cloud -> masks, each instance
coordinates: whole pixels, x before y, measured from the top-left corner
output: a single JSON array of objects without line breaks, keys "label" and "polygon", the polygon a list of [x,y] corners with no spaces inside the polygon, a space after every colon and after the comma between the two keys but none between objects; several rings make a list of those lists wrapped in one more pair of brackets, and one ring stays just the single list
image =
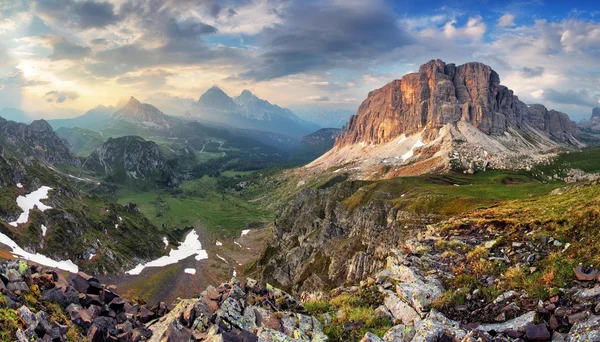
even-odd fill
[{"label": "cloud", "polygon": [[63,103],[68,100],[73,100],[78,99],[80,95],[76,92],[72,91],[58,91],[54,90],[46,93],[44,96],[47,102]]},{"label": "cloud", "polygon": [[321,102],[325,102],[329,101],[329,97],[325,96],[309,96],[305,98],[306,100],[311,101]]},{"label": "cloud", "polygon": [[525,67],[521,69],[521,75],[526,78],[533,78],[538,77],[543,75],[544,71],[544,67],[536,66],[538,67],[529,68],[531,67]]},{"label": "cloud", "polygon": [[515,21],[515,15],[514,15],[510,13],[506,13],[498,19],[498,21],[497,25],[501,27],[511,27],[515,26],[514,19]]},{"label": "cloud", "polygon": [[184,38],[182,39],[190,38],[194,38],[203,35],[215,33],[217,32],[217,29],[213,26],[204,23],[194,19],[188,19],[182,22],[178,22],[173,18],[171,18],[168,23],[166,33],[169,38],[173,39]]},{"label": "cloud", "polygon": [[119,18],[115,12],[115,7],[112,3],[104,1],[84,0],[36,0],[36,9],[40,15],[52,21],[56,24],[70,26],[81,29],[103,28],[117,22]]},{"label": "cloud", "polygon": [[587,90],[583,89],[579,90],[574,90],[558,91],[554,89],[550,88],[543,90],[542,98],[545,100],[550,101],[561,104],[576,105],[593,107],[597,106],[600,102],[600,95],[591,93]]},{"label": "cloud", "polygon": [[163,70],[147,70],[141,73],[133,74],[124,76],[117,79],[117,84],[142,84],[153,87],[156,89],[163,86],[167,84],[167,77],[173,75],[173,73]]},{"label": "cloud", "polygon": [[22,70],[18,70],[11,74],[2,80],[0,82],[4,87],[14,86],[19,88],[30,87],[45,85],[49,84],[49,82],[37,80],[38,79],[31,79],[26,77]]},{"label": "cloud", "polygon": [[49,43],[52,47],[52,54],[47,57],[53,60],[78,60],[86,57],[91,54],[91,48],[79,45],[78,45],[65,39],[61,37],[54,36]]},{"label": "cloud", "polygon": [[284,23],[262,30],[261,39],[263,51],[258,57],[258,62],[234,78],[262,81],[295,74],[341,68],[358,68],[369,64],[374,60],[390,53],[395,49],[411,42],[411,37],[399,27],[397,19],[389,8],[376,4],[357,8],[335,4],[319,6],[309,2],[295,3],[280,14]]},{"label": "cloud", "polygon": [[451,20],[445,24],[443,32],[447,38],[453,39],[464,40],[481,40],[486,32],[487,27],[481,16],[474,17],[470,17],[467,22],[466,26],[462,27],[456,27],[457,20]]}]

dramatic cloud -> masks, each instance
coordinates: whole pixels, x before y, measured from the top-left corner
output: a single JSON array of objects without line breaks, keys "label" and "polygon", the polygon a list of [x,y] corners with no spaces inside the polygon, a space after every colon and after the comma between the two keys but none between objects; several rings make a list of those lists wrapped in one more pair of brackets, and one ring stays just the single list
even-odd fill
[{"label": "dramatic cloud", "polygon": [[40,15],[56,23],[67,25],[82,29],[99,28],[105,27],[118,21],[118,17],[115,13],[115,7],[111,2],[88,0],[36,0],[37,10]]},{"label": "dramatic cloud", "polygon": [[534,68],[526,67],[522,68],[521,71],[521,75],[526,78],[532,78],[541,76],[544,72],[544,68],[539,66],[537,67],[532,67]]},{"label": "dramatic cloud", "polygon": [[77,92],[71,91],[50,91],[45,94],[44,97],[45,98],[47,102],[51,102],[62,103],[68,100],[74,100],[78,98],[79,98],[79,94]]},{"label": "dramatic cloud", "polygon": [[265,50],[259,57],[259,63],[237,77],[239,78],[260,81],[306,72],[325,70],[333,68],[353,68],[365,65],[391,52],[395,49],[411,42],[410,36],[399,27],[397,20],[389,9],[374,2],[372,6],[357,8],[341,5],[318,6],[311,3],[300,2],[291,6],[281,15],[285,22],[264,30],[262,41]]},{"label": "dramatic cloud", "polygon": [[75,44],[64,39],[59,37],[54,37],[51,41],[51,45],[53,51],[49,58],[53,60],[77,60],[81,59],[90,55],[91,49],[87,47]]},{"label": "dramatic cloud", "polygon": [[568,104],[585,106],[594,107],[600,105],[600,95],[596,94],[592,94],[585,89],[579,90],[572,90],[558,91],[554,89],[544,89],[541,97],[545,100],[550,101],[561,104]]},{"label": "dramatic cloud", "polygon": [[499,18],[498,22],[498,26],[503,27],[511,27],[515,26],[515,25],[514,21],[515,17],[513,14],[507,13],[505,14]]},{"label": "dramatic cloud", "polygon": [[19,88],[39,86],[49,84],[49,82],[26,78],[22,70],[18,70],[12,74],[0,81],[0,83],[4,87],[14,86]]},{"label": "dramatic cloud", "polygon": [[164,70],[149,70],[147,71],[133,75],[128,75],[121,77],[117,79],[117,83],[122,84],[143,84],[157,88],[164,86],[167,82],[167,77],[173,75],[173,74]]}]

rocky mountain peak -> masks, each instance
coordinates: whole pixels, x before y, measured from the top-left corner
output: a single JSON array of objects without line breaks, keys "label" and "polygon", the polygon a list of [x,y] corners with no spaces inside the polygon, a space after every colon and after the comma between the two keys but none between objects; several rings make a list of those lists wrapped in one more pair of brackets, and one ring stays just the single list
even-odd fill
[{"label": "rocky mountain peak", "polygon": [[145,126],[156,128],[164,128],[170,126],[170,118],[157,108],[149,104],[142,103],[132,96],[126,105],[113,114],[113,118],[141,124]]},{"label": "rocky mountain peak", "polygon": [[222,90],[218,86],[214,86],[209,89],[202,95],[198,101],[198,105],[202,107],[207,108],[223,110],[233,110],[236,108],[236,104],[231,97],[230,97]]},{"label": "rocky mountain peak", "polygon": [[594,109],[593,107],[592,114],[592,119],[598,117],[600,117],[600,107],[595,107]]},{"label": "rocky mountain peak", "polygon": [[49,131],[53,131],[52,128],[48,122],[42,119],[41,120],[37,120],[33,121],[30,125],[31,129],[36,132]]},{"label": "rocky mountain peak", "polygon": [[447,124],[465,120],[487,135],[502,135],[510,129],[529,125],[557,140],[564,141],[578,134],[577,126],[563,113],[547,110],[544,106],[529,107],[519,100],[510,89],[500,84],[500,77],[490,66],[476,62],[467,63],[462,65],[448,64],[440,60],[431,60],[420,67],[418,72],[407,75],[371,92],[350,120],[344,132],[335,143],[338,147],[361,142],[372,144],[380,144],[385,143],[403,134],[410,135],[423,130],[427,140],[434,140],[438,135],[438,130]]}]

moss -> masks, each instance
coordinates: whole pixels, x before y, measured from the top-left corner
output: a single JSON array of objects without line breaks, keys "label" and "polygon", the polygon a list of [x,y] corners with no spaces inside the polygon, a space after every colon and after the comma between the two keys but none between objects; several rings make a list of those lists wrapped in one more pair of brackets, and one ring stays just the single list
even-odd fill
[{"label": "moss", "polygon": [[5,342],[9,342],[16,341],[16,331],[21,327],[20,318],[15,310],[3,307],[0,307],[0,341]]}]

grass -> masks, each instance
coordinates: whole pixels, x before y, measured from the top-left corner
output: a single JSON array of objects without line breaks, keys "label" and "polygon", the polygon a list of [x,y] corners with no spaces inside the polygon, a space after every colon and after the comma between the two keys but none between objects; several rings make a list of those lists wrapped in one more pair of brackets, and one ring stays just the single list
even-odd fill
[{"label": "grass", "polygon": [[137,204],[142,213],[156,224],[170,230],[184,226],[202,225],[207,231],[221,237],[222,236],[229,237],[238,235],[243,229],[252,224],[266,222],[272,218],[272,213],[261,208],[257,203],[250,202],[244,192],[218,188],[216,178],[206,176],[201,179],[186,181],[174,193],[163,190],[139,193],[135,192],[123,193],[117,201],[122,204],[131,202]]},{"label": "grass", "polygon": [[15,310],[4,307],[0,307],[0,341],[5,342],[9,342],[16,341],[16,331],[21,327],[20,318]]},{"label": "grass", "polygon": [[162,284],[168,283],[168,279],[174,276],[180,269],[180,265],[176,264],[161,267],[161,268],[151,275],[143,278],[139,277],[134,281],[133,286],[129,286],[127,291],[123,293],[123,297],[135,300],[144,299],[142,300],[147,301],[151,298],[156,298],[156,294],[160,289]]},{"label": "grass", "polygon": [[488,207],[501,201],[539,196],[547,193],[560,186],[560,183],[543,183],[524,172],[502,171],[493,170],[470,175],[453,173],[442,175],[426,175],[385,180],[370,183],[363,186],[351,196],[344,200],[344,204],[353,209],[359,208],[371,201],[383,198],[392,203],[398,208],[420,214],[436,214],[450,217],[471,210]]},{"label": "grass", "polygon": [[[343,293],[329,300],[317,300],[305,303],[304,308],[309,314],[318,318],[324,326],[324,333],[329,337],[331,341],[358,341],[363,337],[366,332],[371,332],[381,337],[392,327],[392,322],[387,318],[380,317],[375,310],[380,305],[383,303],[383,296],[378,292],[376,288],[369,287],[362,288],[356,293]],[[356,328],[349,331],[344,329],[344,322],[358,323]]]}]

